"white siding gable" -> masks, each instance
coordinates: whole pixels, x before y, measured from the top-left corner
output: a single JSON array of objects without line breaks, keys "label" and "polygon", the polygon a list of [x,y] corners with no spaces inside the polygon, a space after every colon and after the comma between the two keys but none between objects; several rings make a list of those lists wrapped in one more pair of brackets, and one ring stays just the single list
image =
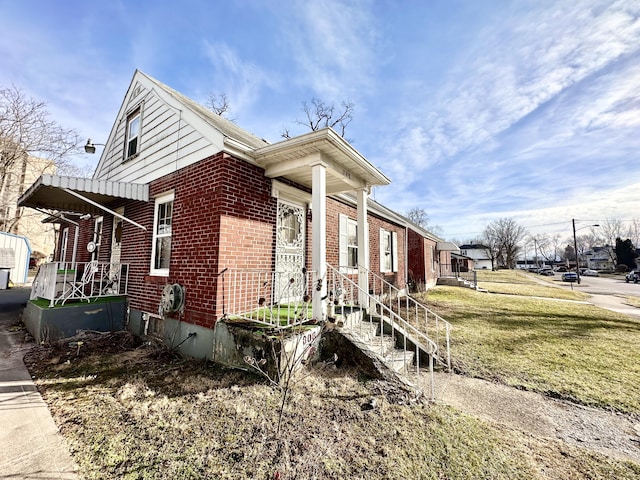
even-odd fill
[{"label": "white siding gable", "polygon": [[[223,150],[224,142],[223,134],[161,88],[156,85],[140,72],[136,71],[132,82],[116,119],[93,177],[95,179],[139,183],[144,184],[215,154]],[[139,154],[130,159],[125,159],[125,140],[128,115],[140,107],[141,125],[139,144]]]}]

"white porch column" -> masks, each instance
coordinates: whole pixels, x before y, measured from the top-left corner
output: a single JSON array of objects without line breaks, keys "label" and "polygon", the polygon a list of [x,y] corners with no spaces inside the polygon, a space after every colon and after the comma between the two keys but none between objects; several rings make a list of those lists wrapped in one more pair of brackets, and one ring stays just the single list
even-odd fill
[{"label": "white porch column", "polygon": [[362,306],[368,309],[368,298],[367,294],[369,290],[368,277],[367,273],[370,269],[369,254],[369,234],[367,218],[367,205],[368,189],[359,189],[357,192],[357,221],[358,243],[358,265],[363,266],[367,270],[359,269],[358,280],[359,285],[362,289],[359,293],[359,301]]},{"label": "white porch column", "polygon": [[327,295],[327,281],[326,277],[327,273],[326,260],[326,164],[319,162],[312,165],[312,270],[316,272],[316,276],[317,281],[314,286],[312,306],[313,319],[321,320],[325,318],[324,305],[322,298]]}]

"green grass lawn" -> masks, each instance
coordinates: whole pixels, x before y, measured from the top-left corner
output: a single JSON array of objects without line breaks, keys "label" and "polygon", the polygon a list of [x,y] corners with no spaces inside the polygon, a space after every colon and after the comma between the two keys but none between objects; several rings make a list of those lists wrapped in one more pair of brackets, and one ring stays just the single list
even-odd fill
[{"label": "green grass lawn", "polygon": [[[392,404],[379,392],[386,387],[348,368],[311,371],[294,383],[280,435],[275,434],[281,394],[262,380],[242,371],[231,371],[203,362],[182,359],[133,345],[129,340],[102,335],[96,340],[87,340],[81,349],[62,343],[53,347],[38,347],[26,360],[85,479],[356,479],[379,480],[408,478],[442,480],[491,479],[501,480],[592,479],[630,480],[640,477],[640,465],[616,460],[553,440],[537,438],[475,419],[443,405]],[[360,406],[374,396],[379,400],[377,408],[365,411]]]},{"label": "green grass lawn", "polygon": [[[391,402],[382,394],[391,388],[348,367],[308,371],[293,384],[280,434],[275,433],[282,393],[248,372],[232,371],[201,361],[181,359],[166,351],[143,347],[123,332],[87,339],[81,348],[64,343],[36,347],[24,358],[80,468],[81,478],[92,479],[347,479],[417,478],[438,480],[495,479],[571,480],[582,479],[630,480],[640,478],[640,465],[617,460],[555,440],[537,437],[467,416],[447,406]],[[496,272],[481,279],[485,284],[501,285],[507,295],[483,293],[456,287],[439,287],[429,290],[425,302],[453,324],[452,347],[454,366],[463,373],[600,407],[640,415],[640,321],[578,302],[527,297],[540,285],[546,297],[562,297],[552,285],[542,285],[523,274]],[[373,411],[361,408],[374,396],[379,404]]]},{"label": "green grass lawn", "polygon": [[500,381],[508,385],[540,392],[551,396],[569,399],[584,404],[626,412],[640,414],[640,323],[638,319],[582,303],[525,297],[532,289],[533,285],[523,282],[518,285],[512,283],[510,289],[518,290],[510,295],[496,295],[453,287],[437,287],[427,293],[425,303],[453,324],[452,339],[452,358],[456,369],[467,375]]}]

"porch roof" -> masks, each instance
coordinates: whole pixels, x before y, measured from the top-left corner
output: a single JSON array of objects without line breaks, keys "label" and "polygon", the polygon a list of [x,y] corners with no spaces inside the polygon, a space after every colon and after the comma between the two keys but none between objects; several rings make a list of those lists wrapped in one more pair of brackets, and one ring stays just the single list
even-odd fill
[{"label": "porch roof", "polygon": [[117,199],[149,201],[149,185],[107,181],[74,177],[51,175],[43,175],[18,199],[18,206],[69,212],[97,214],[106,209],[104,206]]},{"label": "porch roof", "polygon": [[456,243],[443,241],[441,242],[437,242],[436,248],[440,251],[460,252],[460,248],[455,244]]},{"label": "porch roof", "polygon": [[369,162],[343,138],[330,128],[326,128],[321,130],[315,131],[254,150],[252,155],[258,165],[265,169],[266,176],[270,178],[284,177],[302,186],[312,188],[312,171],[310,167],[320,161],[327,166],[327,194],[336,194],[374,186],[386,185],[391,182],[386,176]]}]

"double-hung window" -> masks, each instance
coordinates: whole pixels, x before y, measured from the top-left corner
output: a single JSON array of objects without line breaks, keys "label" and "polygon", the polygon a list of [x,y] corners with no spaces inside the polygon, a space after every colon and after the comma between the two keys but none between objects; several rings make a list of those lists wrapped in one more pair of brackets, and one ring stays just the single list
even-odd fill
[{"label": "double-hung window", "polygon": [[128,159],[138,154],[140,149],[140,133],[141,121],[140,108],[138,108],[128,115],[126,128],[125,159]]},{"label": "double-hung window", "polygon": [[340,256],[339,257],[340,267],[357,268],[358,264],[358,239],[357,222],[347,217],[346,215],[340,214],[339,237]]},{"label": "double-hung window", "polygon": [[161,276],[169,276],[169,270],[171,251],[172,221],[174,197],[174,193],[169,193],[156,198],[155,204],[154,225],[153,235],[152,254],[151,274]]},{"label": "double-hung window", "polygon": [[380,228],[380,272],[397,272],[398,268],[397,233]]}]

